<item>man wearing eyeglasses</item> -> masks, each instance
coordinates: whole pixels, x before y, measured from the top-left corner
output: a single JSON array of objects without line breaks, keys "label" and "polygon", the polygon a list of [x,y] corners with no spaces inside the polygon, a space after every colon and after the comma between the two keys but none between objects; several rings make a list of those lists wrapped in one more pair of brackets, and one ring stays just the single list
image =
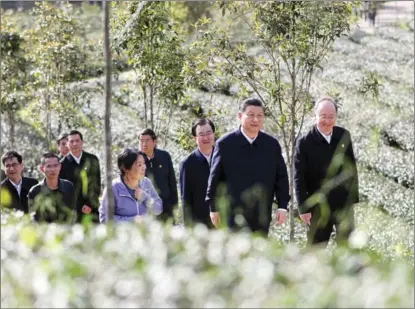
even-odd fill
[{"label": "man wearing eyeglasses", "polygon": [[210,228],[213,227],[210,217],[209,205],[205,201],[207,187],[210,170],[211,155],[212,155],[215,138],[215,127],[212,121],[205,118],[195,120],[192,126],[191,133],[196,143],[197,147],[187,158],[180,163],[180,187],[184,221],[186,226],[190,226],[196,223],[202,223]]},{"label": "man wearing eyeglasses", "polygon": [[30,189],[38,183],[36,179],[28,177],[22,177],[22,175],[24,168],[23,160],[21,155],[15,151],[8,151],[2,157],[2,163],[5,168],[6,178],[1,183],[1,206],[8,207],[28,213],[28,202],[27,195]]},{"label": "man wearing eyeglasses", "polygon": [[51,152],[47,152],[43,154],[41,161],[40,168],[45,177],[43,181],[31,188],[31,189],[28,195],[30,212],[34,212],[34,220],[40,222],[50,222],[73,223],[76,217],[75,190],[73,184],[67,180],[59,178],[59,174],[61,169],[61,165],[57,154]]},{"label": "man wearing eyeglasses", "polygon": [[358,191],[358,178],[356,162],[353,150],[350,132],[343,128],[335,125],[337,117],[337,105],[331,97],[323,97],[316,102],[315,107],[316,122],[309,132],[297,140],[294,165],[294,182],[297,201],[299,206],[300,218],[309,226],[307,238],[309,244],[326,244],[329,240],[333,230],[333,226],[336,226],[336,241],[341,242],[347,239],[354,228],[353,204],[359,202]]},{"label": "man wearing eyeglasses", "polygon": [[147,128],[139,133],[139,146],[141,151],[145,153],[146,173],[145,171],[146,176],[151,180],[155,187],[157,192],[162,200],[163,204],[163,212],[156,218],[164,222],[170,221],[174,223],[174,210],[178,203],[178,193],[176,177],[171,157],[167,151],[156,148],[157,142],[157,137],[154,131],[149,128]]},{"label": "man wearing eyeglasses", "polygon": [[[261,131],[265,117],[263,104],[259,99],[251,98],[243,102],[238,113],[238,117],[241,125],[237,130],[224,136],[217,141],[213,154],[207,192],[206,200],[210,207],[212,223],[216,226],[220,226],[221,218],[226,220],[229,227],[234,230],[247,229],[265,236],[268,235],[269,228],[272,217],[272,205],[275,197],[278,204],[278,209],[276,214],[277,224],[285,223],[288,202],[290,198],[287,171],[286,165],[282,156],[280,144],[275,138]],[[218,199],[226,192],[227,199]]]}]

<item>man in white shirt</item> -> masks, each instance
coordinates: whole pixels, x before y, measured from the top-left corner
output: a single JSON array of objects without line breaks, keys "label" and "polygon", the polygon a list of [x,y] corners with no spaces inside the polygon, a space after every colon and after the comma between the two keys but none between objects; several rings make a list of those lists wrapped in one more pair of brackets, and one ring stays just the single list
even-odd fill
[{"label": "man in white shirt", "polygon": [[210,217],[209,205],[205,201],[207,187],[210,170],[211,157],[215,140],[215,127],[212,121],[205,118],[195,120],[192,126],[191,133],[198,147],[180,163],[180,180],[179,178],[184,221],[186,226],[190,226],[196,223],[202,223],[210,228],[213,227]]},{"label": "man in white shirt", "polygon": [[95,155],[83,150],[83,144],[84,142],[82,134],[76,130],[71,130],[68,135],[68,144],[69,152],[60,162],[62,166],[60,171],[59,178],[66,179],[73,183],[75,190],[75,195],[77,215],[77,222],[81,223],[84,216],[88,215],[92,216],[92,221],[96,223],[99,222],[98,218],[99,214],[98,210],[99,206],[99,199],[101,188],[101,178],[99,160]]},{"label": "man in white shirt", "polygon": [[6,177],[1,183],[1,205],[23,211],[24,213],[28,213],[28,200],[27,196],[30,189],[39,183],[36,179],[28,177],[23,177],[22,175],[24,168],[23,160],[21,155],[15,151],[8,151],[2,157],[2,163],[5,169]]},{"label": "man in white shirt", "polygon": [[358,179],[357,170],[350,133],[345,129],[335,125],[337,117],[337,105],[331,97],[323,97],[316,102],[315,109],[316,122],[310,131],[297,140],[295,156],[294,177],[295,190],[301,219],[310,227],[307,235],[309,244],[328,243],[334,224],[336,227],[336,236],[339,241],[347,240],[354,227],[353,204],[358,202]]}]

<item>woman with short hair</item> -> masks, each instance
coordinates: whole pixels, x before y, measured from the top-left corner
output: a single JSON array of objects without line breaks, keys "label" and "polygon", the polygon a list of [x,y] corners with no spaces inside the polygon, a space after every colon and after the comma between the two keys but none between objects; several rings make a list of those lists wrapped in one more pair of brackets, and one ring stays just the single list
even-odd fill
[{"label": "woman with short hair", "polygon": [[[114,195],[114,221],[133,221],[138,217],[145,216],[150,212],[158,216],[163,210],[162,201],[149,178],[145,177],[146,166],[143,152],[130,148],[126,148],[118,157],[118,167],[120,171],[120,176],[112,182],[112,188]],[[99,211],[99,219],[101,223],[107,221],[108,215],[108,204],[106,188],[103,193],[103,197]]]}]

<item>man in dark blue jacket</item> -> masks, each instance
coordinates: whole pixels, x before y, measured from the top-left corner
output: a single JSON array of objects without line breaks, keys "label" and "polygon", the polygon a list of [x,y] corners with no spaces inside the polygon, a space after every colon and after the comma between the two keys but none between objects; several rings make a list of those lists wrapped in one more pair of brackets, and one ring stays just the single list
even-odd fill
[{"label": "man in dark blue jacket", "polygon": [[169,220],[174,222],[174,209],[178,203],[178,192],[175,172],[170,154],[166,151],[156,148],[157,142],[157,137],[155,133],[152,129],[146,128],[139,135],[139,142],[140,150],[146,154],[146,176],[151,180],[163,202],[163,213],[156,218],[165,222]]},{"label": "man in dark blue jacket", "polygon": [[216,226],[220,226],[220,218],[219,211],[221,206],[217,202],[217,195],[222,188],[228,192],[228,206],[224,212],[230,228],[237,229],[246,226],[252,231],[268,235],[271,220],[272,205],[275,197],[278,204],[277,223],[282,224],[286,219],[287,206],[290,199],[287,169],[281,151],[280,143],[273,137],[261,131],[265,117],[263,104],[259,99],[246,99],[242,104],[238,115],[241,125],[239,129],[224,136],[217,141],[213,154],[206,199],[210,206],[212,223]]},{"label": "man in dark blue jacket", "polygon": [[182,206],[185,225],[189,226],[195,223],[202,223],[209,227],[213,227],[209,213],[209,206],[205,200],[208,181],[210,170],[210,164],[215,138],[215,127],[211,120],[204,118],[195,120],[192,126],[191,131],[193,137],[198,147],[180,164],[180,183]]},{"label": "man in dark blue jacket", "polygon": [[300,217],[310,227],[307,235],[309,244],[326,244],[329,240],[335,224],[336,227],[336,241],[346,240],[354,228],[354,221],[353,204],[359,202],[357,168],[350,133],[346,129],[335,126],[337,115],[337,106],[331,97],[323,97],[317,101],[315,107],[316,123],[309,132],[297,140],[295,156],[294,180],[296,196],[299,207]]}]

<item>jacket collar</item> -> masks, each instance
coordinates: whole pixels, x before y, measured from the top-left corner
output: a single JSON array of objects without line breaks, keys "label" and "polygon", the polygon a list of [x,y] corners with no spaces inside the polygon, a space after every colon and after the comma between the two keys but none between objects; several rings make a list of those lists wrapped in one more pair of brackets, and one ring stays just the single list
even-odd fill
[{"label": "jacket collar", "polygon": [[[65,156],[64,156],[62,160],[65,159],[69,161],[71,163],[76,163],[75,159],[74,158],[70,152]],[[85,159],[88,154],[86,151],[82,150],[82,153],[80,163],[83,163],[81,162],[85,161]]]},{"label": "jacket collar", "polygon": [[[13,184],[11,182],[9,178],[7,176],[2,182],[1,184],[7,187],[14,195],[18,197],[19,196],[17,191]],[[22,177],[21,184],[21,190],[26,190],[27,192],[30,188],[28,185],[26,177]]]},{"label": "jacket collar", "polygon": [[[10,192],[17,197],[18,197],[18,193],[16,189],[13,185],[8,177],[6,177],[2,182],[2,186],[4,186],[8,188]],[[23,187],[23,176],[22,178],[22,189]]]},{"label": "jacket collar", "polygon": [[[67,187],[65,186],[63,181],[59,177],[58,182],[58,190],[61,192],[65,192],[67,191]],[[42,189],[42,190],[47,191],[54,191],[47,186],[46,182],[46,178],[45,177],[41,183]]]},{"label": "jacket collar", "polygon": [[[204,164],[202,163],[209,163],[199,149],[200,148],[196,148],[194,152],[197,158],[200,162],[200,163]],[[213,153],[214,147],[212,147],[212,152],[210,157],[210,159]]]},{"label": "jacket collar", "polygon": [[[68,162],[72,163],[76,163],[75,159],[73,157],[69,152],[65,157],[62,157],[68,161]],[[81,161],[84,155],[83,153],[83,155],[81,158]]]},{"label": "jacket collar", "polygon": [[130,193],[126,186],[121,177],[122,177],[121,174],[120,176],[113,180],[112,185],[113,183],[113,187],[117,189],[119,193],[120,196],[126,196],[131,197]]},{"label": "jacket collar", "polygon": [[264,134],[262,131],[259,131],[259,132],[256,138],[252,144],[250,143],[244,135],[241,130],[241,126],[240,125],[238,129],[234,131],[234,134],[237,138],[237,143],[241,146],[251,146],[251,145],[256,147],[260,145],[262,139]]},{"label": "jacket collar", "polygon": [[[317,141],[323,143],[327,143],[327,141],[322,135],[317,128],[317,127],[316,123],[312,128],[311,130],[311,134],[314,138]],[[341,138],[341,133],[338,126],[334,126],[331,138],[331,142],[333,142],[333,140],[340,140]]]},{"label": "jacket collar", "polygon": [[150,158],[146,155],[145,156],[145,161],[151,161],[158,158],[159,154],[158,156],[160,150],[156,148],[154,148],[153,156],[154,157]]}]

